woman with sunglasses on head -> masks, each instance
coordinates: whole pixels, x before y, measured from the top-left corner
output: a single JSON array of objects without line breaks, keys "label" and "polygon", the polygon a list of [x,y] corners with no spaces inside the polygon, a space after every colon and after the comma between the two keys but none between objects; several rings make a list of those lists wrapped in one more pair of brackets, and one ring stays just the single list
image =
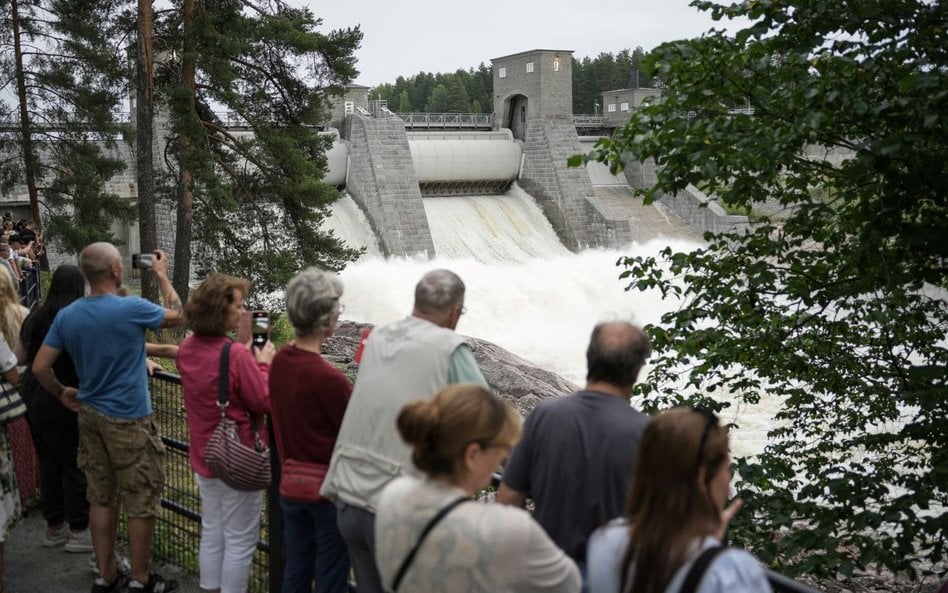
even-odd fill
[{"label": "woman with sunglasses on head", "polygon": [[383,584],[392,591],[418,593],[491,593],[514,592],[578,593],[580,586],[579,571],[574,562],[559,549],[526,511],[509,506],[474,502],[474,495],[489,484],[492,474],[508,454],[520,435],[520,418],[513,409],[476,384],[454,384],[444,388],[431,399],[417,400],[404,406],[397,419],[397,428],[404,441],[413,449],[412,460],[425,477],[402,477],[394,479],[382,492],[375,523],[376,559]]},{"label": "woman with sunglasses on head", "polygon": [[726,507],[730,481],[728,431],[711,411],[680,407],[661,413],[649,423],[641,442],[624,516],[600,528],[590,538],[587,556],[590,593],[684,593],[686,581],[696,579],[693,591],[697,593],[768,593],[771,588],[759,563],[746,551],[735,548],[721,548],[722,539],[729,523],[742,504],[738,499]]}]

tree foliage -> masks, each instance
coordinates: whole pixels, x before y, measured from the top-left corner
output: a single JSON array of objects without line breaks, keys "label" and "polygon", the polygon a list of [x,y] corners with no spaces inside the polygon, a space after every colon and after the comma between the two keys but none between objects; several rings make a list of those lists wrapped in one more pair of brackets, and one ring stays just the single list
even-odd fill
[{"label": "tree foliage", "polygon": [[[492,84],[492,68],[482,63],[475,69],[460,69],[453,73],[432,74],[423,72],[409,78],[398,77],[394,84],[384,83],[371,90],[371,98],[387,100],[390,108],[399,112],[460,113],[490,113],[493,109]],[[636,75],[638,85],[644,87],[654,83],[653,79],[640,72],[644,52],[640,46],[633,50],[625,49],[615,54],[603,52],[595,58],[573,59],[573,113],[593,113],[597,108],[601,111],[601,93],[610,90],[626,88],[635,84]]]},{"label": "tree foliage", "polygon": [[[771,212],[747,231],[706,235],[708,245],[687,254],[665,250],[660,257],[622,258],[623,276],[632,290],[658,289],[682,305],[648,330],[658,353],[644,391],[646,404],[661,408],[695,395],[713,403],[720,393],[753,403],[764,392],[779,403],[765,450],[756,457],[737,460],[738,488],[747,505],[732,530],[766,562],[803,572],[850,575],[854,569],[876,564],[903,571],[945,558],[948,533],[948,279],[948,193],[948,51],[944,0],[854,1],[752,0],[725,7],[698,0],[693,4],[717,18],[746,17],[752,24],[734,34],[714,30],[699,38],[662,45],[651,54],[645,67],[668,84],[666,101],[633,113],[631,122],[587,156],[618,169],[632,162],[653,160],[658,167],[657,183],[643,192],[647,202],[694,184],[710,189],[726,204]],[[728,114],[727,105],[751,104],[754,114]]]},{"label": "tree foliage", "polygon": [[602,93],[611,90],[639,87],[649,87],[657,82],[642,71],[642,62],[646,52],[639,46],[634,50],[624,49],[614,55],[607,52],[600,53],[596,58],[584,57],[580,59],[573,58],[572,78],[573,88],[573,114],[587,114],[602,113]]},{"label": "tree foliage", "polygon": [[482,113],[491,111],[493,104],[491,93],[492,85],[492,72],[490,67],[482,63],[476,69],[472,68],[466,70],[460,69],[453,73],[443,73],[433,74],[422,72],[407,79],[399,76],[394,84],[384,83],[372,89],[370,98],[386,100],[390,108],[399,112],[464,113]]},{"label": "tree foliage", "polygon": [[[325,151],[332,140],[319,133],[318,126],[327,118],[329,95],[340,93],[356,74],[354,52],[363,37],[358,28],[319,33],[320,22],[307,8],[295,8],[282,1],[238,1],[199,3],[182,0],[156,23],[156,49],[167,58],[157,68],[156,84],[170,121],[170,136],[163,155],[170,173],[165,181],[179,208],[193,208],[193,216],[178,217],[179,234],[191,219],[197,247],[199,275],[215,270],[251,279],[258,294],[280,288],[300,269],[313,264],[336,271],[358,254],[320,227],[339,191],[321,181],[327,166]],[[237,131],[224,120],[228,113],[245,128]],[[191,262],[175,261],[175,266],[187,266]]]},{"label": "tree foliage", "polygon": [[[0,134],[0,166],[3,192],[23,186],[47,207],[47,236],[65,252],[76,253],[90,242],[98,240],[120,241],[112,232],[112,221],[129,222],[134,214],[129,202],[109,190],[108,181],[125,170],[125,162],[119,151],[119,141],[129,130],[116,120],[123,96],[124,84],[119,31],[113,26],[121,8],[118,3],[92,0],[36,0],[28,2],[0,0],[0,45],[3,49],[1,61],[0,114],[5,124]],[[15,85],[17,71],[22,72],[23,85]],[[21,44],[14,52],[15,37]]]}]

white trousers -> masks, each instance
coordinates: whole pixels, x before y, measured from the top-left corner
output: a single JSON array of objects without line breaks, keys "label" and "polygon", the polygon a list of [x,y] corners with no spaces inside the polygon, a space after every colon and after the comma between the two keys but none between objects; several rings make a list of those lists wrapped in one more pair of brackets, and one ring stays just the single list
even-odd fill
[{"label": "white trousers", "polygon": [[200,589],[211,590],[220,589],[222,593],[247,593],[249,574],[254,552],[259,538],[259,528],[263,491],[244,492],[232,489],[219,479],[205,477],[195,474],[200,493],[202,509],[202,527],[199,556]]}]

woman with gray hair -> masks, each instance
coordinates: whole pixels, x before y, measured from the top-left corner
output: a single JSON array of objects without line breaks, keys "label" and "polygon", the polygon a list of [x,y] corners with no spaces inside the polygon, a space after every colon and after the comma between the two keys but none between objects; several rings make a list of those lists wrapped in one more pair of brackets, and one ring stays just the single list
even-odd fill
[{"label": "woman with gray hair", "polygon": [[[287,286],[286,295],[287,314],[296,336],[295,340],[281,348],[274,358],[270,376],[271,412],[278,452],[285,473],[288,460],[312,466],[328,465],[351,392],[351,385],[344,374],[321,356],[321,348],[325,339],[333,335],[342,309],[339,300],[343,292],[343,286],[337,275],[312,267],[295,276]],[[286,556],[282,593],[342,593],[346,591],[349,566],[347,549],[337,527],[335,504],[318,496],[318,487],[295,498],[281,494]]]}]

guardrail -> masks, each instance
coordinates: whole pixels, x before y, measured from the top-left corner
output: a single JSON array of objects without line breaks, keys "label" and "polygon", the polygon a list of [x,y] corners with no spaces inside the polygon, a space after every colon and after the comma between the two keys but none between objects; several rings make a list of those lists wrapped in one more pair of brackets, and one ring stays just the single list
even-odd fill
[{"label": "guardrail", "polygon": [[476,113],[429,113],[411,112],[409,113],[396,113],[395,115],[404,121],[406,129],[471,129],[488,130],[492,129],[492,115]]},{"label": "guardrail", "polygon": [[21,304],[31,310],[40,303],[41,299],[40,273],[38,268],[34,266],[35,267],[23,269],[23,276],[19,284],[18,292]]}]

